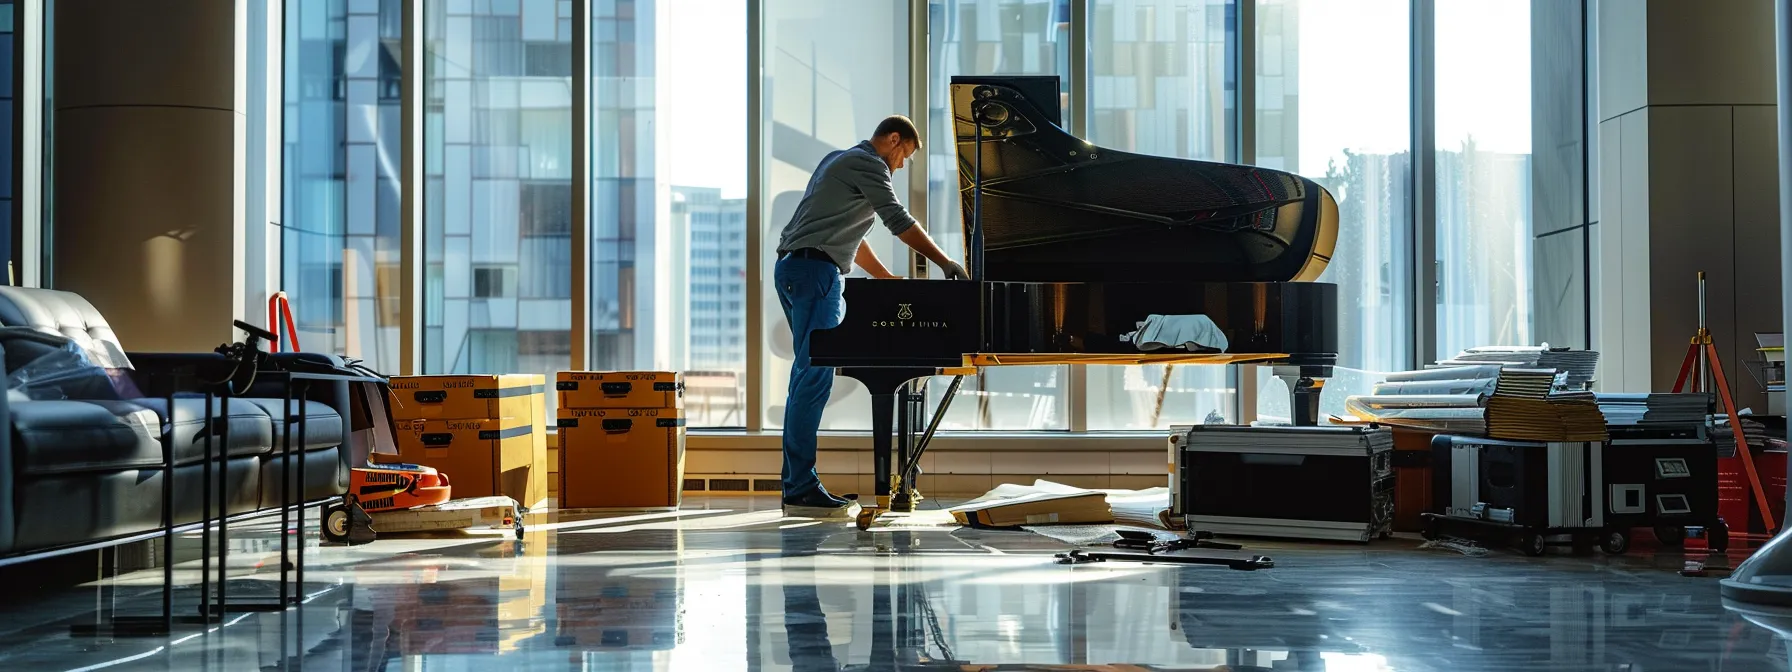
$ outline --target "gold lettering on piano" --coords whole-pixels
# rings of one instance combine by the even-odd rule
[[[869,325],[875,328],[917,328],[940,329],[949,328],[948,322],[942,321],[922,321],[914,320],[914,312],[911,304],[898,304],[895,320],[874,320]]]

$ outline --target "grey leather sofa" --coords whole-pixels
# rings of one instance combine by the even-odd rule
[[[192,378],[223,380],[231,370],[227,359],[214,353],[129,353],[130,378],[141,392],[141,397],[20,400],[0,393],[0,422],[10,430],[0,436],[0,557],[26,555],[158,530],[164,482],[159,429],[171,416],[174,453],[174,523],[183,524],[200,520],[205,433],[223,437],[228,452],[225,497],[231,515],[272,508],[281,500],[281,432],[288,415],[281,413],[283,391],[277,381],[259,382],[230,402],[226,419],[220,401],[207,408],[202,396],[176,396],[171,410],[166,395],[172,387],[191,392],[198,389]],[[72,292],[0,286],[0,325],[59,335],[88,346],[126,352],[117,336],[90,303]],[[305,499],[311,501],[345,493],[349,475],[343,418],[350,418],[347,384],[319,384],[291,409],[307,415]],[[33,354],[12,346],[4,356],[9,371],[29,362]],[[342,363],[331,355],[287,354],[285,359],[308,358],[324,363]],[[178,370],[194,372],[183,384],[172,373]]]

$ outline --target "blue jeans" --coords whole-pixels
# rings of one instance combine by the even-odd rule
[[[782,433],[783,462],[782,485],[784,498],[794,498],[808,493],[821,485],[815,470],[818,432],[822,415],[831,391],[834,375],[833,368],[814,368],[809,365],[810,337],[813,330],[837,327],[844,317],[843,280],[840,270],[832,262],[788,256],[776,262],[774,278],[780,302],[792,333],[793,354]]]

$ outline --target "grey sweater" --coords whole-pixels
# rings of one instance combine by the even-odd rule
[[[817,167],[791,220],[783,229],[778,247],[779,253],[804,248],[816,248],[825,252],[843,272],[850,271],[857,247],[869,231],[875,215],[892,234],[899,235],[918,223],[898,199],[893,187],[889,166],[867,140],[853,147],[828,154]]]

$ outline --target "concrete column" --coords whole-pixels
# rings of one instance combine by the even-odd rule
[[[52,100],[54,145],[53,287],[81,293],[105,315],[128,349],[143,351],[204,351],[233,338],[231,321],[243,313],[245,151],[245,12],[241,0],[60,0],[55,4]]]
[[[1774,9],[1771,0],[1712,0],[1694,3],[1650,0],[1643,2],[1601,2],[1598,13],[1600,178],[1598,223],[1593,229],[1595,347],[1602,352],[1601,388],[1610,391],[1670,390],[1697,324],[1696,271],[1708,272],[1708,320],[1739,406],[1765,411],[1765,395],[1743,364],[1756,357],[1754,333],[1781,330],[1779,211],[1774,66]]]

